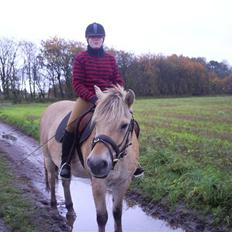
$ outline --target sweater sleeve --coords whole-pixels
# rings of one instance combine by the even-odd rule
[[[118,84],[122,86],[126,85],[125,84],[124,80],[123,80],[119,71],[118,65],[117,64],[115,58],[114,59],[114,69],[113,76],[114,80],[113,78],[113,83],[114,85]]]
[[[77,56],[76,56],[74,61],[73,68],[73,76],[72,81],[74,90],[77,95],[83,99],[91,102],[92,99],[95,98],[95,95],[89,91],[87,87],[84,85],[86,76],[84,67],[83,66],[81,62],[81,59]]]

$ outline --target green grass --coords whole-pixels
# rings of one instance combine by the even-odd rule
[[[138,100],[135,109],[135,117],[140,123],[142,131],[141,138],[141,164],[145,167],[146,173],[144,178],[133,183],[133,189],[139,188],[142,193],[154,201],[164,201],[172,207],[174,207],[180,202],[184,202],[187,207],[199,210],[204,214],[213,214],[215,223],[223,223],[232,226],[232,211],[231,207],[232,199],[232,160],[231,156],[232,152],[232,97],[197,97],[195,98],[163,99],[152,99]]]
[[[135,117],[139,123],[141,128],[140,143],[141,143],[140,156],[140,161],[145,170],[145,177],[132,182],[132,189],[138,191],[151,200],[155,202],[162,201],[172,208],[175,208],[179,203],[183,203],[189,208],[198,210],[206,215],[209,214],[213,215],[215,224],[221,223],[232,226],[232,186],[232,96],[227,96],[223,97],[201,97],[166,99],[138,99],[134,106]],[[45,104],[34,104],[32,105],[13,105],[0,108],[0,117],[9,122],[18,125],[38,139],[38,124],[40,114],[47,105]]]
[[[1,106],[0,113],[0,119],[19,128],[20,128],[24,131],[29,135],[33,136],[34,138],[39,139],[39,121],[41,114],[44,111],[45,107],[49,104],[42,104],[36,103],[38,104],[32,103],[34,104],[19,104],[13,105],[9,104],[6,106]]]
[[[9,172],[10,168],[7,164],[6,160],[3,159],[3,154],[0,153],[0,171],[1,169],[0,176],[0,187],[1,191],[0,198],[0,217],[4,219],[5,223],[10,227],[10,231],[21,232],[27,232],[36,231],[33,225],[33,219],[31,218],[31,214],[33,211],[33,207],[27,199],[23,198],[23,194],[15,185],[14,175]]]

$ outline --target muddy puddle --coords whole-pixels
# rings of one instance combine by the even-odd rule
[[[0,139],[10,148],[15,147],[16,151],[21,155],[13,155],[14,159],[14,162],[21,166],[29,163],[32,167],[33,173],[31,176],[33,186],[41,191],[49,201],[49,195],[45,190],[44,175],[43,160],[41,150],[38,143],[33,139],[25,135],[11,127],[0,122]],[[85,232],[92,232],[97,231],[97,226],[95,208],[89,179],[73,178],[71,185],[71,191],[75,210],[77,218],[72,223],[72,231]],[[123,231],[126,232],[182,232],[185,230],[178,228],[173,228],[167,224],[167,222],[153,217],[147,214],[143,210],[139,205],[135,205],[131,206],[127,201],[124,201],[123,206],[123,217],[122,215]],[[62,185],[59,179],[57,189],[57,195],[59,213],[65,218],[67,212],[65,208]],[[107,203],[108,215],[109,216],[106,228],[106,231],[113,231],[112,201],[111,196],[109,192],[106,199]]]
[[[71,189],[73,198],[74,208],[77,215],[77,218],[73,226],[74,231],[87,231],[85,232],[97,231],[97,226],[95,217],[95,208],[93,199],[89,180],[78,178],[74,178],[71,185]],[[123,231],[128,232],[145,232],[143,231],[152,232],[181,232],[184,230],[178,229],[173,229],[164,221],[156,219],[148,215],[137,205],[130,207],[125,200],[123,206],[123,218],[122,216],[123,224]],[[113,222],[112,209],[112,198],[110,194],[107,194],[106,203],[107,201],[108,216],[109,216],[106,228],[106,231],[113,231],[114,226]],[[61,183],[59,183],[58,190],[60,196],[63,195]]]

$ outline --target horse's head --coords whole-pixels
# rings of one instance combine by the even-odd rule
[[[130,144],[131,136],[133,129],[134,122],[133,120],[131,108],[135,98],[134,92],[132,90],[126,91],[120,86],[115,86],[103,92],[97,87],[95,87],[95,91],[98,99],[95,111],[92,120],[95,124],[96,130],[95,138],[94,138],[92,146],[92,150],[89,155],[87,159],[87,165],[92,175],[99,178],[105,178],[113,168],[115,163],[118,159],[122,158],[126,153],[127,148]]]

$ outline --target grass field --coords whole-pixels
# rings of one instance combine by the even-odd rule
[[[158,202],[162,200],[165,204],[173,208],[180,203],[184,203],[187,207],[198,210],[206,215],[209,214],[213,215],[215,224],[220,223],[232,226],[232,126],[232,96],[224,97],[201,97],[166,99],[138,99],[134,106],[134,116],[140,124],[141,130],[140,143],[141,141],[141,148],[140,161],[145,170],[145,177],[137,180],[133,182],[132,189],[139,189],[139,192],[153,201]],[[48,104],[28,104],[26,105],[19,105],[1,106],[0,113],[0,117],[11,124],[13,123],[27,131],[31,135],[38,139],[38,126],[39,118],[41,113]]]
[[[2,106],[0,102],[0,119],[21,129],[28,134],[32,136],[38,140],[39,138],[39,123],[40,117],[42,113],[49,104],[47,103],[41,104],[37,103],[29,104],[13,104],[15,105],[7,104],[2,104]]]
[[[25,232],[30,232],[37,231],[34,225],[34,219],[32,215],[35,210],[35,208],[31,202],[23,196],[23,191],[15,186],[16,181],[14,176],[11,172],[10,166],[8,166],[8,163],[3,154],[0,151],[0,171],[1,169],[0,176],[0,187],[1,191],[0,198],[0,217],[4,219],[5,223],[7,224],[10,231]]]

